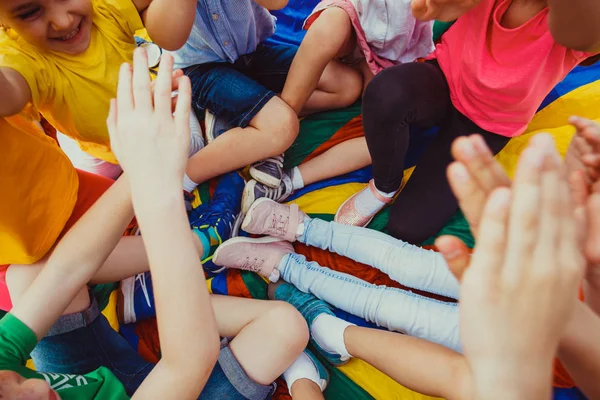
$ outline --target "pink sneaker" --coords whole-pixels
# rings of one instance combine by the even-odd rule
[[[369,215],[363,215],[359,213],[355,206],[356,198],[362,193],[367,190],[370,190],[377,199],[385,205],[391,202],[393,198],[388,198],[380,194],[375,188],[373,179],[371,179],[367,187],[366,187],[361,191],[348,198],[340,207],[337,211],[333,221],[341,224],[354,226],[365,227],[369,224],[380,209]]]
[[[260,198],[251,205],[242,224],[242,229],[249,233],[254,234],[267,235],[292,242],[296,240],[296,235],[298,225],[303,221],[306,215],[298,209],[296,204],[287,205],[278,203],[267,198]]]
[[[279,281],[279,273],[277,267],[282,258],[287,254],[294,252],[294,249],[291,243],[275,238],[268,237],[257,239],[242,237],[236,237],[225,242],[217,248],[212,260],[215,265],[220,266],[251,271],[269,279],[272,283]]]

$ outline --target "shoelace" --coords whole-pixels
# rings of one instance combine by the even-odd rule
[[[235,213],[232,209],[228,207],[232,202],[232,196],[227,193],[217,193],[206,206],[206,210],[201,210],[199,215],[191,224],[192,227],[198,227],[208,225],[215,225],[220,221],[234,219]]]
[[[275,164],[281,168],[283,168],[284,158],[283,153],[282,155],[271,157],[268,158],[263,161],[268,162]]]
[[[146,277],[145,273],[141,273],[141,274],[136,275],[135,280],[139,282],[146,301],[149,308],[150,306],[151,308],[151,303],[147,286],[146,281]]]
[[[269,226],[270,232],[274,232],[280,236],[285,236],[287,232],[289,225],[289,216],[284,218],[283,215],[273,213]]]
[[[259,273],[265,261],[265,259],[261,259],[255,258],[251,260],[250,259],[249,257],[246,257],[243,264],[240,267],[240,269],[247,270],[252,272]]]

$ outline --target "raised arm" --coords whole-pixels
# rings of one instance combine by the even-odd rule
[[[31,98],[31,92],[26,80],[20,73],[10,68],[0,67],[0,117],[7,117],[19,113],[26,105]]]
[[[133,0],[141,16],[149,35],[156,44],[167,50],[173,51],[177,50],[183,46],[189,37],[195,18],[197,0]]]
[[[447,22],[453,21],[480,3],[483,0],[412,0],[412,11],[415,18],[425,21],[436,20]]]
[[[600,3],[596,0],[548,0],[549,10],[549,24],[550,30],[556,42],[568,48],[576,50],[591,52],[600,52],[600,25],[597,23],[600,16]]]
[[[202,267],[191,236],[182,196],[182,185],[189,147],[189,116],[191,105],[191,85],[187,77],[181,77],[175,117],[171,113],[171,81],[173,58],[168,54],[163,57],[152,98],[147,67],[147,58],[143,49],[138,49],[134,54],[133,76],[128,65],[121,69],[116,106],[113,100],[108,124],[112,148],[131,183],[133,204],[148,254],[153,281],[159,333],[161,340],[162,359],[136,392],[134,398],[163,398],[192,399],[197,398],[209,377],[219,353],[219,337]]]
[[[124,176],[117,181],[67,233],[54,250],[45,267],[26,291],[11,312],[31,329],[40,340],[48,331],[71,302],[103,264],[118,242],[133,217],[129,187]]]

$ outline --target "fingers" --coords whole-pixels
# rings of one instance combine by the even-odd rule
[[[447,175],[452,190],[458,201],[460,209],[462,210],[474,236],[477,238],[479,225],[481,217],[488,195],[488,194],[471,176],[464,164],[457,162],[453,162],[448,168]]]
[[[507,188],[500,188],[492,192],[485,206],[482,217],[480,228],[478,241],[473,255],[469,273],[477,274],[482,283],[483,287],[491,287],[498,279],[502,271],[502,267],[505,257],[507,242],[507,236],[511,191]]]
[[[162,57],[159,69],[158,76],[155,83],[154,98],[155,109],[158,114],[164,117],[168,116],[170,117],[172,113],[171,100],[173,73],[172,69],[174,63],[173,58],[170,54],[166,54]]]
[[[435,244],[447,263],[450,270],[457,279],[457,280],[461,281],[462,277],[468,266],[471,260],[471,256],[468,248],[463,241],[458,238],[453,236],[445,235],[436,239]]]
[[[553,146],[552,138],[548,135],[543,135],[545,138],[541,144],[537,146],[531,143],[520,157],[512,189],[512,195],[511,213],[509,221],[509,232],[507,261],[503,273],[504,280],[510,284],[516,285],[521,277],[523,265],[530,265],[532,258],[532,253],[535,248],[539,230],[539,208],[541,193],[541,178],[544,161],[548,146]]]
[[[146,51],[142,48],[138,48],[134,51],[133,62],[133,98],[136,109],[145,110],[151,110],[153,105],[152,96],[150,77],[148,71],[148,64]]]
[[[560,219],[559,224],[556,228],[558,232],[558,242],[554,245],[559,248],[558,267],[561,277],[561,285],[566,285],[571,286],[574,292],[582,278],[585,264],[582,248],[584,237],[582,233],[586,231],[585,226],[585,221],[582,222],[573,211],[574,207],[569,185],[565,176],[561,175],[558,184],[557,191],[559,195],[560,204],[558,206],[558,212]],[[540,264],[540,268],[545,267]],[[550,247],[548,251],[553,250]]]
[[[600,264],[600,187],[597,183],[593,188],[588,201],[586,210],[587,214],[588,230],[588,234],[585,246],[585,253],[588,260],[594,264]]]
[[[111,99],[109,105],[109,113],[107,119],[107,126],[109,134],[110,142],[112,144],[116,142],[116,137],[115,137],[117,122],[117,112],[116,99]]]
[[[175,121],[178,132],[186,132],[189,136],[189,130],[191,107],[191,84],[189,79],[186,75],[179,78],[179,93],[177,97],[177,103],[175,109]]]
[[[132,84],[132,69],[130,65],[126,63],[121,65],[119,73],[119,79],[117,89],[117,106],[118,110],[122,113],[127,113],[132,111],[134,107],[133,93]]]

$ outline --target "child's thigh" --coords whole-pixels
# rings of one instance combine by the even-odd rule
[[[209,66],[201,65],[187,68],[184,73],[190,78],[192,85],[192,104],[200,111],[209,110],[220,118],[227,120],[230,124],[245,128],[249,123],[276,93],[270,90],[243,73],[234,69],[231,65],[223,63]]]
[[[282,44],[266,42],[259,45],[255,52],[249,54],[241,57],[235,64],[236,69],[254,80],[268,89],[276,93],[282,92],[289,70],[298,50],[297,46],[289,44]]]

